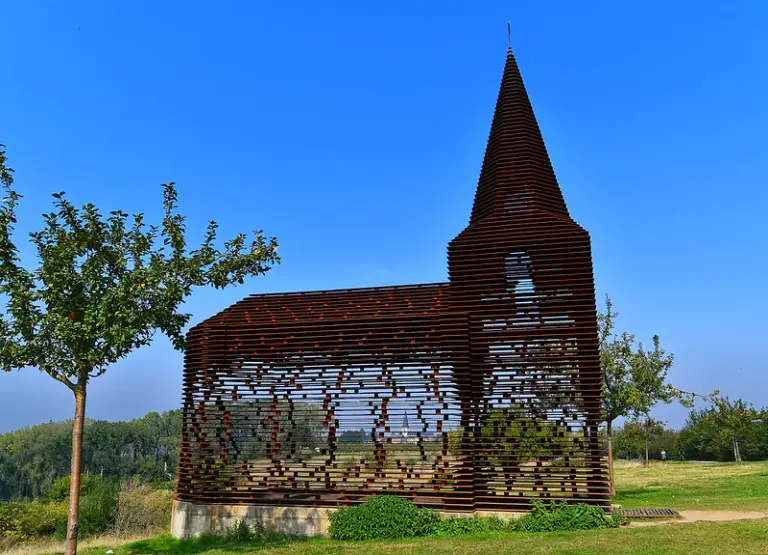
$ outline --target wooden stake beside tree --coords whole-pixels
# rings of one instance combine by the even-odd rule
[[[249,243],[242,233],[225,243],[223,251],[216,248],[217,223],[210,221],[202,245],[194,251],[187,251],[185,218],[177,213],[177,193],[173,183],[163,185],[164,217],[159,226],[146,226],[142,213],[132,216],[117,210],[104,217],[92,203],[77,209],[62,193],[53,194],[55,211],[44,215],[43,230],[29,234],[37,250],[38,266],[32,271],[22,266],[12,235],[16,217],[15,210],[21,196],[13,190],[13,170],[7,167],[4,145],[0,145],[0,185],[3,191],[0,207],[0,297],[6,301],[6,312],[0,315],[0,368],[7,371],[35,366],[72,390],[75,402],[72,448],[72,474],[66,546],[67,555],[75,554],[77,549],[80,466],[88,385],[90,380],[104,374],[110,365],[140,347],[150,344],[156,332],[166,335],[177,349],[185,348],[184,328],[192,315],[178,312],[181,305],[196,286],[210,286],[220,289],[233,284],[242,284],[246,277],[264,274],[279,261],[276,241],[256,231]]]

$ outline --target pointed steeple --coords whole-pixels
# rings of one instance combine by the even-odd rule
[[[553,169],[536,119],[515,58],[510,47],[507,54],[507,58],[473,207],[470,223],[474,223],[494,213],[499,214],[541,210],[567,217],[568,212]]]

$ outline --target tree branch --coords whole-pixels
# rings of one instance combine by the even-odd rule
[[[106,366],[101,368],[94,373],[88,373],[88,378],[90,379],[98,377],[105,373],[107,369],[107,367]]]
[[[688,391],[671,386],[671,388],[676,394],[681,395],[688,395],[695,398],[698,397],[698,398],[707,399],[719,395],[719,390],[715,390],[714,392],[705,395],[694,392]]]
[[[77,388],[77,384],[76,384],[71,381],[65,376],[62,374],[50,372],[48,373],[55,379],[59,381],[68,387],[71,391],[75,392]]]

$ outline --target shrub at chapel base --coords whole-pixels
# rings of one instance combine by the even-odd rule
[[[434,534],[441,519],[439,513],[428,509],[420,509],[405,499],[393,496],[375,496],[362,505],[342,508],[331,516],[330,536],[334,539],[343,540],[391,539],[417,537]]]

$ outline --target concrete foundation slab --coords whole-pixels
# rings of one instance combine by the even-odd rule
[[[330,516],[338,510],[334,508],[291,507],[268,506],[196,504],[174,500],[171,529],[172,536],[181,539],[189,539],[205,533],[216,534],[223,534],[240,520],[250,525],[259,524],[271,532],[307,536],[318,536],[327,535],[330,524]],[[454,516],[471,517],[475,514],[479,516],[496,516],[505,520],[518,517],[526,513],[483,511],[473,513],[441,513],[444,518]]]
[[[175,538],[188,539],[204,533],[223,534],[240,520],[250,525],[259,524],[270,532],[309,536],[326,535],[330,524],[330,515],[338,509],[331,508],[291,507],[240,505],[210,505],[196,504],[175,500],[173,506],[171,533]]]

